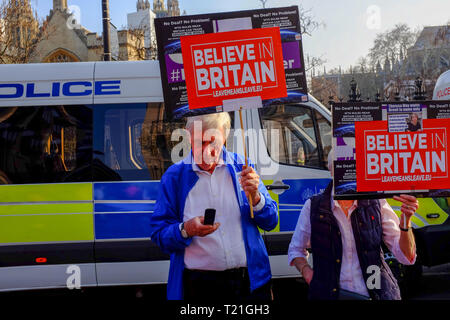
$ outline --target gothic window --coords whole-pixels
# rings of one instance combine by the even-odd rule
[[[65,50],[60,49],[50,54],[46,59],[45,57],[44,62],[51,63],[55,63],[74,62],[78,62],[80,61],[76,56]]]

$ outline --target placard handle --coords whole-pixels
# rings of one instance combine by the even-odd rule
[[[243,145],[245,160],[245,168],[247,168],[248,167],[247,154],[245,139],[244,128],[243,124],[242,109],[242,105],[239,110],[239,114],[241,127],[242,131],[241,129],[243,144]],[[250,207],[250,213],[252,220],[254,217],[252,200],[251,195],[248,199]]]

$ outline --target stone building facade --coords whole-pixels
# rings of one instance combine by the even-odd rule
[[[180,14],[179,1],[177,0],[167,0],[167,6],[165,5],[164,0],[154,0],[153,6],[153,10],[156,15],[157,18],[164,17],[179,16]],[[145,1],[148,2],[147,0]]]
[[[82,26],[78,26],[72,22],[74,17],[68,12],[67,0],[53,0],[53,7],[46,19],[43,27],[46,31],[46,36],[40,39],[38,44],[32,56],[31,61],[36,63],[43,62],[69,62],[92,61],[102,60],[103,56],[103,50],[102,39],[95,33],[91,32]]]
[[[103,41],[102,37],[73,22],[73,16],[69,13],[67,0],[53,0],[53,8],[44,23],[44,27],[47,31],[47,36],[40,39],[38,44],[32,55],[30,62],[64,62],[97,61],[103,60]],[[138,0],[136,6],[137,12],[128,14],[128,29],[118,31],[112,25],[112,32],[117,32],[110,37],[117,39],[117,56],[115,60],[138,60],[154,58],[155,47],[156,45],[153,23],[155,17],[180,15],[179,4],[177,0],[168,0],[167,5],[167,10],[163,0],[154,0],[153,7],[151,11],[149,0]],[[142,35],[135,31],[138,29],[144,30]]]

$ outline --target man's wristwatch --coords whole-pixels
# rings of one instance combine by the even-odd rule
[[[186,239],[190,237],[189,236],[184,228],[184,221],[181,225],[180,229],[182,237]]]

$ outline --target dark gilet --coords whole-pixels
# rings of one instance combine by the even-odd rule
[[[332,212],[331,205],[331,199],[332,183],[330,183],[324,192],[311,198],[311,245],[314,271],[309,290],[309,299],[333,300],[338,299],[339,293],[340,274],[342,259],[342,243],[340,230],[337,221]],[[382,240],[381,208],[378,200],[358,200],[358,206],[351,215],[351,222],[361,269],[366,285],[369,277],[374,275],[374,271],[367,272],[369,266],[378,266],[380,271],[380,288],[367,288],[372,300],[401,300],[400,292],[397,282],[385,261],[382,246]],[[374,284],[373,280],[368,282]]]

